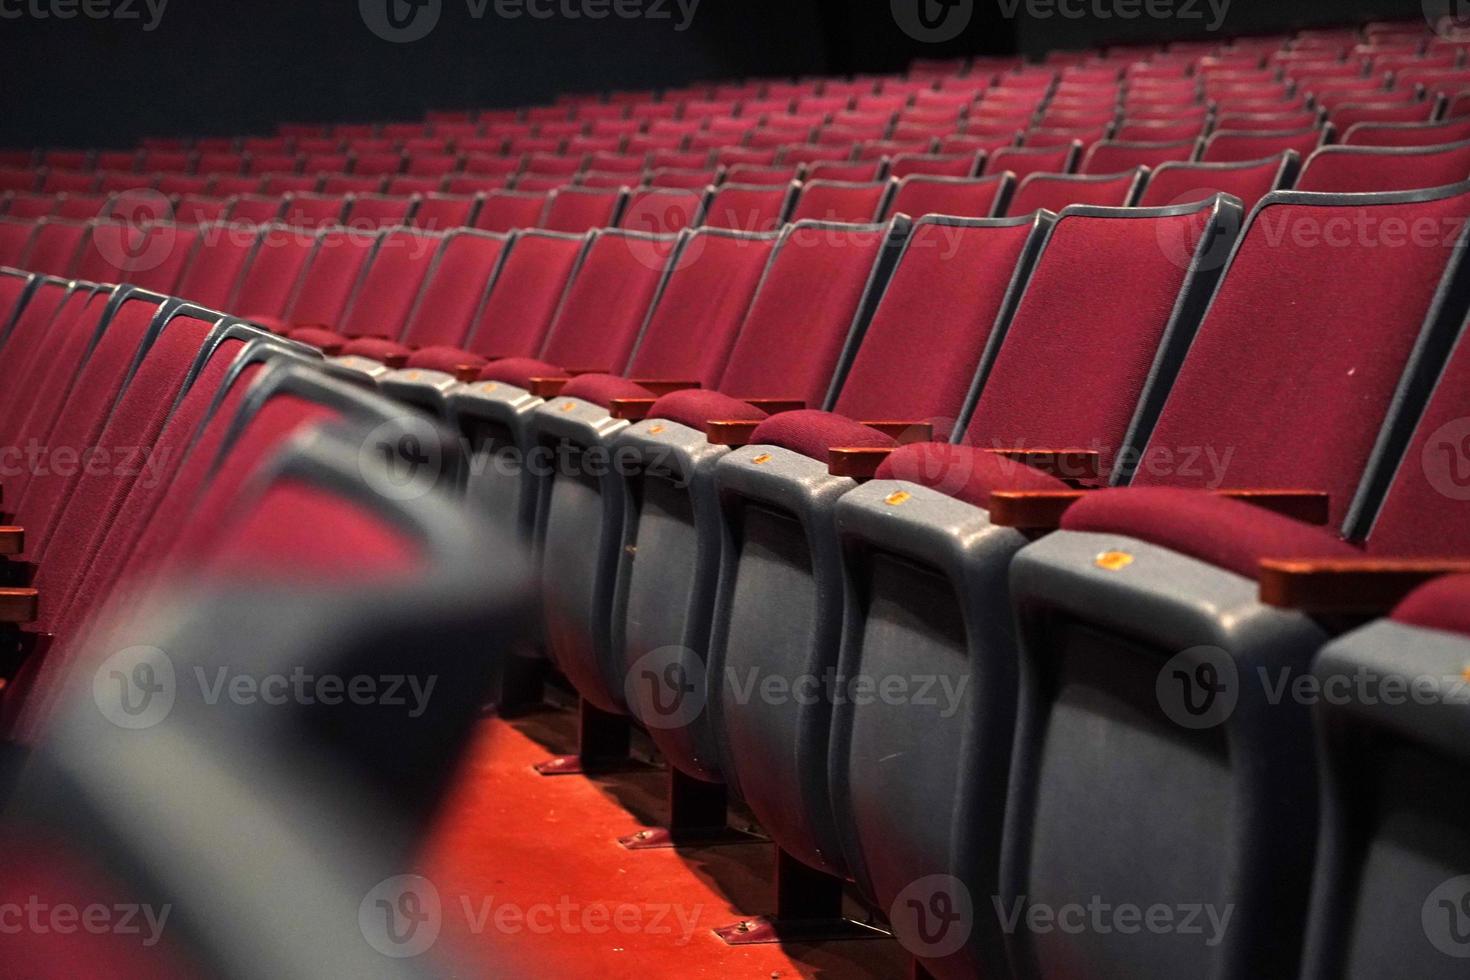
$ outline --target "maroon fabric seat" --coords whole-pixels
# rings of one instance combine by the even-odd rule
[[[1063,146],[1017,147],[1005,146],[991,152],[982,169],[984,176],[1010,171],[1019,181],[1034,173],[1069,174],[1074,171],[1081,153],[1081,142],[1073,141]]]
[[[709,421],[736,420],[754,421],[768,418],[767,413],[752,406],[744,400],[710,390],[689,389],[669,393],[659,398],[650,411],[650,416],[679,423],[702,432],[707,430]]]
[[[1332,146],[1319,149],[1308,158],[1296,185],[1298,190],[1339,193],[1375,192],[1437,187],[1458,183],[1470,177],[1470,140],[1456,144],[1427,147],[1368,147]]]
[[[452,373],[464,365],[482,366],[488,359],[513,356],[530,357],[539,353],[550,325],[583,258],[588,245],[587,238],[533,230],[518,234],[463,346],[451,344],[428,344],[411,353],[406,366]]]
[[[217,223],[200,228],[198,247],[174,290],[179,297],[194,303],[216,309],[229,309],[260,239],[260,232],[252,227]]]
[[[1226,163],[1165,163],[1153,171],[1138,202],[1138,206],[1149,207],[1186,203],[1214,193],[1228,193],[1240,199],[1248,213],[1262,198],[1271,191],[1291,188],[1300,161],[1294,151],[1289,150],[1282,154],[1261,160]]]
[[[1218,130],[1207,139],[1199,159],[1204,162],[1234,162],[1259,160],[1291,149],[1304,159],[1330,140],[1331,128],[1305,128],[1286,132],[1269,132]]]
[[[1146,167],[1123,173],[1106,175],[1085,175],[1033,173],[1021,180],[1006,209],[1006,214],[1021,215],[1040,209],[1058,211],[1073,204],[1112,207],[1130,206],[1139,194],[1147,177]]]
[[[991,494],[998,491],[1064,491],[1071,488],[1062,480],[1012,459],[972,446],[937,443],[921,443],[898,448],[881,463],[875,474],[876,479],[906,481],[940,491],[946,495],[984,509],[989,509]]]
[[[580,233],[599,228],[615,227],[626,203],[626,192],[621,189],[563,187],[552,192],[539,224],[544,229],[569,233]]]
[[[280,225],[268,225],[262,231],[260,245],[251,260],[232,302],[232,312],[251,320],[269,319],[278,321],[283,319],[317,245],[316,236]]]
[[[1470,636],[1470,576],[1461,575],[1440,578],[1416,590],[1393,611],[1391,617],[1395,622]]]
[[[708,227],[751,232],[766,232],[780,229],[791,209],[795,193],[795,185],[777,186],[748,185],[727,183],[718,188],[707,209],[704,222]]]
[[[888,181],[857,183],[818,179],[809,181],[803,185],[790,220],[797,221],[806,219],[843,222],[864,223],[878,220],[884,211],[897,183]]]
[[[751,438],[752,443],[777,446],[825,463],[829,461],[831,447],[894,447],[898,444],[894,438],[846,417],[835,413],[809,409],[779,413],[765,419],[756,428]]]
[[[539,226],[541,217],[547,206],[549,194],[542,192],[534,193],[503,190],[492,190],[486,193],[472,226],[481,230],[504,233],[519,229],[531,229]]]
[[[1089,148],[1079,169],[1081,174],[1115,174],[1141,166],[1152,168],[1167,162],[1186,162],[1192,159],[1198,147],[1194,139],[1162,142],[1099,141]]]

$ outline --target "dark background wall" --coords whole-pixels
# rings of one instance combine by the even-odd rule
[[[921,40],[900,29],[892,4],[915,4],[921,0],[699,0],[691,20],[685,13],[693,0],[439,0],[439,20],[426,37],[405,44],[384,40],[368,28],[360,2],[380,12],[387,0],[167,0],[160,17],[142,0],[0,0],[0,145],[127,146],[143,135],[268,132],[276,121],[416,118],[430,107],[506,106],[547,101],[559,91],[663,87],[700,79],[899,70],[915,57],[1071,48],[1119,40],[1204,35],[1210,0],[1198,0],[1206,20],[1033,16],[1058,0],[957,0],[949,16],[968,17],[964,31],[944,41]],[[1217,37],[1388,16],[1422,17],[1421,0],[1232,0]],[[663,17],[497,16],[497,3],[527,3],[586,10],[626,3],[659,10]],[[1064,3],[1111,4],[1141,0],[1060,0]]]

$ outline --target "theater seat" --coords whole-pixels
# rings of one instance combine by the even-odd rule
[[[1294,151],[1288,150],[1281,154],[1258,161],[1247,161],[1236,163],[1165,163],[1151,173],[1137,205],[1145,207],[1185,203],[1211,193],[1227,193],[1239,198],[1248,213],[1262,197],[1273,191],[1292,188],[1301,162]]]
[[[1141,167],[1119,174],[1085,175],[1034,173],[1022,178],[1006,208],[1006,214],[1019,215],[1042,209],[1059,211],[1067,206],[1087,204],[1110,207],[1130,206],[1136,200],[1148,178],[1148,168]]]
[[[1458,183],[1470,177],[1470,140],[1457,144],[1423,147],[1325,147],[1316,151],[1307,159],[1296,185],[1298,190],[1340,193],[1387,191],[1437,187]]]

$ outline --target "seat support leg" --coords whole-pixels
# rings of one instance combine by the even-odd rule
[[[592,775],[651,770],[657,768],[630,756],[632,724],[628,717],[602,711],[584,699],[579,699],[578,751],[574,754],[558,756],[535,765],[534,770],[544,776],[583,774]]]
[[[759,842],[767,840],[763,835],[731,827],[728,822],[728,790],[725,785],[696,779],[671,766],[668,797],[669,803],[669,818],[667,827],[647,829],[619,839],[619,844],[630,850],[716,846]]]
[[[808,867],[778,848],[776,860],[776,915],[745,920],[713,930],[726,944],[734,946],[786,942],[802,943],[890,938],[892,934],[878,926],[845,918],[842,913],[844,883],[839,879]]]

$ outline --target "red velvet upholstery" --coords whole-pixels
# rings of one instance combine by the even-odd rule
[[[1437,187],[1460,182],[1470,178],[1470,140],[1449,146],[1401,148],[1348,147],[1342,146],[1326,147],[1313,153],[1306,163],[1296,185],[1298,190],[1343,193],[1402,190]]]
[[[1252,579],[1257,577],[1260,560],[1267,558],[1355,558],[1362,553],[1340,540],[1332,530],[1291,519],[1252,504],[1207,493],[1167,488],[1128,487],[1092,492],[1068,510],[1061,521],[1063,530],[1120,534],[1176,551]]]
[[[286,479],[268,488],[260,499],[245,506],[211,546],[203,567],[214,574],[275,582],[288,581],[319,588],[336,583],[404,577],[423,571],[426,557],[415,540],[362,505],[313,486]]]
[[[887,240],[887,228],[856,226],[827,229],[793,225],[780,243],[734,347],[719,385],[720,390],[739,397],[800,399],[810,408],[824,408],[832,376],[857,314],[866,287]]]
[[[989,217],[995,214],[1003,192],[1011,186],[1011,180],[1003,175],[972,179],[922,175],[912,176],[902,180],[889,210],[889,214],[905,214],[915,218],[928,214],[938,214],[965,217]]]
[[[1445,366],[1383,502],[1367,540],[1367,550],[1376,555],[1396,557],[1441,557],[1470,555],[1470,337],[1463,336]]]
[[[739,399],[713,391],[698,389],[687,389],[669,393],[659,398],[650,411],[649,417],[673,421],[702,432],[707,430],[708,421],[740,420],[753,421],[763,420],[768,417],[766,413]]]
[[[994,151],[986,160],[982,173],[986,175],[998,174],[1007,171],[1012,172],[1019,181],[1034,173],[1067,174],[1074,170],[1079,149],[1074,143],[1062,146],[1036,147],[1003,147]]]
[[[888,182],[850,183],[826,180],[811,180],[803,186],[790,220],[797,221],[805,219],[861,223],[878,220],[880,206],[890,186]]]
[[[678,258],[648,322],[627,373],[632,378],[672,381],[697,381],[706,389],[717,385],[776,242],[775,237],[738,237],[701,229],[690,238]]]
[[[1089,217],[1074,215],[1060,218],[1043,251],[978,402],[963,441],[986,448],[1100,449],[1108,466],[1125,437],[1185,279],[1187,263],[1160,243],[1197,241],[1208,212],[1204,210],[1170,217]]]
[[[1085,174],[1115,174],[1141,166],[1154,167],[1167,162],[1181,162],[1190,160],[1196,149],[1196,142],[1193,138],[1175,141],[1158,142],[1118,141],[1106,140],[1095,143],[1088,150],[1078,172]]]
[[[501,190],[493,190],[487,193],[474,222],[474,228],[495,232],[507,232],[515,230],[538,227],[542,213],[546,208],[549,194],[545,192],[516,192]]]
[[[511,246],[503,267],[469,334],[467,350],[483,357],[533,356],[540,352],[548,330],[562,302],[585,247],[584,239],[552,235],[529,233],[517,237]]]
[[[322,327],[298,327],[284,331],[293,340],[316,347],[324,351],[337,351],[349,342],[349,338],[335,331]]]
[[[675,233],[694,224],[703,202],[704,194],[696,190],[683,190],[670,188],[658,189],[643,188],[633,193],[619,223],[620,227],[632,230],[655,234]]]
[[[651,392],[634,382],[625,378],[613,375],[592,373],[580,375],[568,382],[561,392],[563,396],[576,398],[608,408],[614,399],[627,398],[646,398],[653,397]]]
[[[983,509],[989,508],[991,492],[999,491],[1063,491],[1071,489],[1066,483],[1048,474],[1011,459],[973,447],[943,443],[920,443],[899,448],[880,465],[875,474],[876,479],[906,481],[930,488]]]
[[[1470,636],[1470,575],[1441,577],[1416,590],[1393,611],[1391,617],[1395,622]]]
[[[408,213],[412,204],[411,198],[404,196],[390,196],[378,194],[358,194],[353,197],[349,204],[346,221],[349,226],[374,231],[406,223]]]
[[[339,353],[343,356],[357,356],[385,363],[394,358],[406,359],[413,353],[412,349],[398,342],[379,338],[365,338],[345,339]]]
[[[1461,118],[1435,123],[1400,124],[1362,123],[1352,126],[1344,135],[1342,142],[1347,145],[1364,146],[1438,146],[1470,139],[1470,118]]]
[[[438,235],[420,230],[400,228],[383,234],[361,283],[339,325],[339,332],[345,337],[376,336],[398,339],[403,332],[440,242]]]
[[[1021,181],[1006,210],[1009,215],[1023,215],[1042,209],[1057,211],[1074,204],[1120,207],[1128,205],[1141,176],[1137,170],[1100,177],[1045,173],[1033,173]]]
[[[335,327],[342,319],[376,243],[376,236],[341,229],[320,232],[317,245],[288,313],[288,319],[293,325]]]
[[[974,380],[1034,225],[1028,223],[1003,227],[965,227],[928,222],[917,224],[849,371],[833,410],[858,421],[902,420],[934,422],[936,438],[946,439],[955,425]]]
[[[233,312],[243,317],[257,321],[261,318],[283,319],[300,279],[312,255],[316,241],[309,235],[274,226],[266,228],[259,247],[249,265],[233,303]]]
[[[596,236],[549,331],[539,358],[572,370],[589,370],[620,373],[629,359],[677,241],[673,236],[650,237],[611,229]]]
[[[338,193],[317,194],[309,193],[293,193],[286,196],[281,220],[289,226],[315,230],[339,224],[347,203],[346,194]]]
[[[751,444],[772,445],[781,447],[825,463],[829,461],[829,449],[833,447],[896,447],[897,443],[895,439],[843,416],[816,410],[802,410],[779,413],[762,421],[751,438]]]
[[[0,264],[15,267],[20,266],[36,227],[30,221],[17,221],[0,218]]]
[[[1287,132],[1219,131],[1208,138],[1200,159],[1205,162],[1233,162],[1259,160],[1292,149],[1305,159],[1324,142],[1324,130],[1311,128]]]
[[[1240,199],[1247,214],[1264,195],[1276,189],[1284,153],[1261,160],[1227,164],[1165,163],[1154,170],[1138,203],[1142,207],[1166,206],[1200,200],[1215,193],[1229,193]]]
[[[564,369],[556,364],[533,358],[508,358],[489,362],[480,371],[477,381],[497,381],[528,389],[531,379],[539,377],[558,377],[566,375]]]
[[[260,237],[254,230],[220,223],[201,228],[199,247],[179,281],[175,293],[182,298],[213,309],[227,309],[233,305],[231,301]]]
[[[1470,194],[1424,203],[1364,205],[1273,204],[1258,211],[1217,294],[1171,392],[1134,483],[1197,487],[1208,473],[1181,467],[1179,455],[1211,449],[1229,464],[1218,478],[1228,487],[1309,488],[1330,494],[1332,526],[1343,520],[1447,264],[1458,256],[1454,234],[1470,210]],[[1395,221],[1407,228],[1431,226],[1433,236],[1390,238]]]
[[[487,358],[455,347],[445,346],[436,346],[417,349],[408,356],[406,367],[454,374],[462,366],[482,367],[488,362]]]
[[[589,189],[564,187],[552,192],[539,226],[548,230],[572,233],[579,233],[615,225],[623,204],[624,194],[620,189]]]
[[[32,560],[42,555],[55,519],[86,468],[66,463],[61,453],[75,453],[80,460],[92,459],[107,420],[158,307],[151,300],[135,299],[123,303],[106,327],[79,373],[48,434],[42,441],[51,453],[26,479],[5,480],[7,492],[12,491],[16,522],[26,528],[26,556]],[[184,325],[176,336],[170,328],[164,335],[170,341],[160,355],[168,367],[177,367],[177,361],[189,359],[202,341],[202,324]]]
[[[65,324],[80,317],[88,302],[87,294],[80,292],[68,292],[64,286],[44,282],[37,289],[13,325],[0,353],[0,361],[6,373],[15,372],[16,376],[31,377],[35,362],[47,345],[47,337],[65,335]],[[18,406],[19,399],[31,397],[26,385],[0,385],[0,444],[9,445],[22,410]]]
[[[704,222],[707,227],[747,231],[760,232],[777,230],[784,221],[784,210],[791,190],[786,186],[752,186],[727,184],[720,187],[710,203]]]
[[[26,270],[65,277],[69,276],[87,233],[86,224],[55,219],[43,219],[38,223],[20,263]]]
[[[469,226],[471,217],[477,205],[476,199],[470,195],[461,195],[430,193],[424,195],[413,215],[412,222],[415,226],[431,230],[448,231],[452,229]]]

